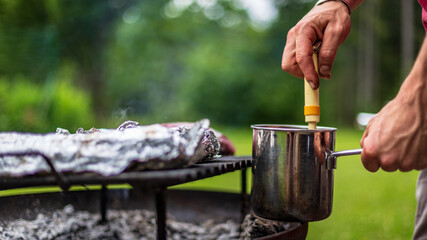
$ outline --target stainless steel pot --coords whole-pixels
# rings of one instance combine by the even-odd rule
[[[253,183],[251,195],[251,207],[254,214],[265,218],[283,221],[318,221],[326,218],[331,214],[333,194],[333,171],[336,167],[336,157],[361,153],[361,149],[334,152],[336,128],[319,127],[315,130],[308,130],[307,126],[287,125],[252,125],[253,131],[253,156],[254,164],[252,169],[253,175]]]

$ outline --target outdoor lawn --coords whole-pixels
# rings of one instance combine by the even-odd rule
[[[397,172],[389,173],[380,170],[376,173],[370,173],[364,169],[359,156],[339,157],[335,174],[334,199],[332,215],[327,219],[309,224],[309,231],[307,239],[317,240],[322,239],[376,239],[411,239],[416,205],[415,194],[415,187],[418,171],[406,173]],[[236,172],[221,176],[182,185],[178,188],[193,188],[211,190],[238,192],[240,188],[240,173]],[[251,147],[252,131],[248,129],[225,129],[223,130],[237,146],[237,155],[251,155]],[[363,132],[358,130],[342,129],[337,132],[336,143],[336,150],[344,150],[359,148],[359,141]]]
[[[338,164],[335,174],[334,203],[332,215],[328,219],[318,222],[310,223],[309,228],[308,239],[401,239],[411,239],[416,204],[415,197],[415,185],[418,172],[400,173],[402,172],[388,173],[381,171],[374,173],[367,172],[363,167],[358,156],[338,158]],[[240,172],[231,173],[174,187],[180,189],[193,189],[215,191],[240,192]],[[219,128],[235,143],[237,150],[237,155],[251,155],[251,148],[252,130],[241,128]],[[359,141],[362,131],[343,129],[337,132],[336,150],[345,150],[359,147]],[[38,191],[41,189],[32,189],[6,191],[0,192],[0,196]],[[48,191],[57,191],[57,188],[49,188]]]
[[[101,129],[115,129],[126,120],[138,121],[140,125],[171,122],[193,122],[209,118],[212,127],[226,134],[237,146],[237,155],[251,155],[252,130],[249,125],[255,123],[302,123],[304,116],[304,81],[282,70],[281,63],[288,63],[282,53],[286,44],[291,50],[293,42],[287,33],[313,8],[315,0],[169,0],[147,1],[104,0],[82,1],[0,0],[0,132],[52,133],[59,127],[61,132]],[[330,80],[320,80],[321,124],[332,126],[346,126],[337,133],[336,150],[346,150],[358,148],[363,131],[350,127],[357,113],[377,113],[396,96],[415,59],[426,34],[421,21],[422,7],[415,1],[378,1],[366,1],[351,13],[351,31],[335,56]],[[339,157],[335,175],[333,212],[329,219],[309,224],[308,239],[411,239],[414,222],[417,171],[388,173],[381,171],[371,173],[364,169],[359,156]],[[175,189],[190,189],[210,191],[240,192],[241,171],[172,187]],[[59,187],[17,189],[0,191],[0,197],[18,194],[59,191]],[[31,144],[14,144],[27,151]],[[130,188],[130,185],[113,185],[109,188]],[[251,173],[248,169],[248,192],[251,184]],[[70,190],[86,190],[81,186],[73,186]],[[0,145],[10,144],[5,137]],[[101,186],[87,186],[94,190]]]

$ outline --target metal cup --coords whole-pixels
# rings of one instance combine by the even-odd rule
[[[260,217],[283,221],[317,221],[327,218],[332,213],[333,187],[333,170],[336,166],[336,157],[345,155],[360,154],[361,149],[339,152],[334,152],[336,128],[319,127],[315,130],[308,130],[307,126],[285,125],[252,125],[253,131],[253,183],[251,195],[251,207],[254,214]]]

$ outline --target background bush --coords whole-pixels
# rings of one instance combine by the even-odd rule
[[[75,131],[78,127],[90,128],[94,123],[94,116],[90,102],[89,95],[73,86],[69,79],[63,79],[56,81],[50,81],[43,85],[39,85],[22,76],[17,76],[12,79],[0,78],[0,131],[7,131],[42,132],[54,132],[57,127],[67,128],[71,132]]]
[[[265,14],[275,15],[266,23],[257,22],[242,0],[197,1],[193,0],[95,0],[91,1],[73,0],[0,0],[0,76],[5,94],[17,96],[0,96],[15,105],[15,111],[3,112],[3,130],[18,130],[42,131],[60,126],[88,126],[91,122],[98,126],[111,120],[117,114],[124,120],[131,118],[140,119],[145,123],[175,121],[192,121],[207,117],[217,124],[247,126],[254,123],[303,123],[303,81],[283,72],[281,68],[281,57],[286,40],[286,34],[313,6],[314,0],[269,0],[274,11]],[[412,14],[406,15],[401,1],[372,0],[366,2],[352,14],[352,32],[338,52],[330,81],[321,80],[320,98],[322,113],[320,125],[351,125],[358,112],[378,112],[385,103],[393,98],[406,75],[425,34],[420,19],[420,7],[414,0],[404,4],[413,8]],[[65,81],[62,75],[64,70],[68,74]]]

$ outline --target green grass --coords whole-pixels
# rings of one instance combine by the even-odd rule
[[[338,239],[342,240],[349,239],[410,239],[412,234],[416,204],[415,197],[415,187],[418,171],[406,173],[397,172],[391,173],[380,171],[376,173],[370,173],[364,169],[359,156],[339,157],[337,166],[335,171],[334,198],[332,215],[326,220],[315,222],[309,224],[309,231],[307,239]],[[173,189],[192,189],[212,191],[240,192],[240,171],[219,176],[173,187]],[[228,128],[218,128],[232,140],[237,149],[236,155],[251,155],[252,139],[252,131],[249,127],[244,129]],[[362,132],[348,129],[342,129],[337,132],[336,150],[345,150],[359,148],[359,142]],[[0,191],[0,196],[12,195],[26,191],[30,193],[43,191],[47,189],[32,188],[24,190],[18,190]],[[58,188],[47,188],[51,191],[58,191]],[[250,183],[250,178],[248,178],[248,186]]]
[[[334,203],[332,214],[328,219],[314,223],[310,223],[308,239],[410,239],[412,235],[416,205],[415,196],[415,187],[418,171],[414,171],[407,173],[396,172],[392,173],[385,172],[381,170],[375,173],[371,173],[365,170],[360,160],[360,156],[338,157],[338,165],[335,171]],[[359,147],[359,140],[362,135],[362,131],[342,130],[337,132],[336,147],[337,150],[343,150],[357,148]]]
[[[415,188],[418,171],[414,171],[406,173],[397,172],[389,173],[381,170],[375,173],[371,173],[365,170],[360,160],[360,156],[338,157],[338,164],[335,175],[334,201],[332,214],[328,219],[310,224],[308,239],[410,239],[412,235],[416,205],[415,194]],[[337,133],[336,146],[336,150],[343,150],[357,148],[359,147],[359,140],[362,135],[362,131],[342,130]]]
[[[209,178],[172,187],[172,189],[192,189],[197,190],[216,191],[236,193],[240,192],[241,188],[241,173],[242,172],[238,171],[233,172],[214,177]],[[245,155],[252,155],[252,130],[249,128],[235,129],[237,128],[220,128],[221,132],[222,132],[232,141],[236,148],[236,155],[240,156]],[[248,192],[250,192],[251,180],[251,176],[250,171],[247,171]]]
[[[58,187],[29,187],[27,188],[13,189],[0,191],[0,197],[3,197],[17,195],[34,194],[43,193],[58,192],[63,191]],[[101,189],[101,185],[86,185],[85,187],[81,186],[73,186],[68,190],[70,191],[74,191],[95,190],[99,190]],[[114,184],[106,186],[109,189],[118,189],[131,188],[131,186],[127,184]]]
[[[307,239],[313,240],[326,239],[338,239],[342,240],[351,239],[411,239],[416,205],[415,196],[415,187],[418,171],[406,173],[397,172],[389,173],[380,170],[376,173],[371,173],[365,170],[360,160],[360,156],[339,157],[335,173],[333,207],[332,215],[326,220],[309,223],[309,231]],[[240,188],[240,172],[234,172],[220,176],[181,185],[173,188],[195,189],[216,191],[239,192]],[[252,133],[251,129],[221,129],[236,145],[238,155],[251,155],[251,145]],[[363,132],[349,129],[340,129],[337,133],[336,150],[346,150],[359,148],[359,142]]]

